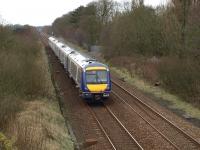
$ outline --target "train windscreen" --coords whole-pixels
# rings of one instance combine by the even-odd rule
[[[106,84],[108,80],[107,77],[107,71],[105,70],[88,70],[90,71],[86,71],[86,83],[89,84]]]

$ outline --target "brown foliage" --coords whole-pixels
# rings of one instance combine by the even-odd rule
[[[87,10],[89,7],[78,9],[67,15],[66,15],[59,19],[60,25],[57,25],[55,20],[55,30],[64,31],[67,33],[70,32],[69,39],[72,39],[81,45],[81,43],[98,44],[103,46],[103,54],[106,59],[116,65],[127,68],[130,72],[138,74],[142,77],[151,82],[162,81],[165,88],[170,91],[189,101],[189,96],[192,102],[198,103],[200,90],[198,85],[199,83],[199,70],[198,66],[200,63],[200,27],[200,2],[197,0],[172,0],[165,6],[159,6],[158,8],[154,8],[144,5],[142,0],[133,0],[131,4],[124,5],[125,9],[121,8],[122,11],[118,11],[117,6],[112,0],[107,2],[103,0],[101,0],[94,4],[92,9],[96,9],[93,14],[84,13],[83,9]],[[157,58],[160,62],[156,62],[149,61],[153,58]],[[71,14],[76,22],[70,22]],[[90,20],[92,16],[92,21]]]

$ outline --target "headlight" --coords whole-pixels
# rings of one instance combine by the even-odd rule
[[[108,83],[106,89],[106,90],[110,90],[110,87]]]

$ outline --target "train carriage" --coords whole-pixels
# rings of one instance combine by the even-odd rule
[[[70,49],[72,48],[67,47],[65,48],[64,49],[64,64],[63,64],[66,71],[68,71],[68,64],[69,60],[68,59],[68,55],[74,51],[75,50]]]
[[[111,90],[111,83],[110,76],[110,72],[107,66],[101,63],[97,62],[93,61],[95,62],[89,63],[84,67],[83,82],[84,80],[84,82],[82,86],[83,96],[83,97],[88,98],[92,97],[95,99],[104,98],[108,98]]]
[[[59,52],[58,45],[59,43],[55,38],[51,37],[49,39],[49,45],[52,49],[57,57],[59,56]]]
[[[66,71],[69,75],[75,82],[77,86],[80,90],[82,97],[87,100],[101,100],[109,97],[109,95],[111,91],[111,87],[110,72],[108,66],[88,57],[73,49],[72,49],[65,44],[56,40],[56,38],[50,36],[49,40],[49,44],[60,61],[63,64]]]

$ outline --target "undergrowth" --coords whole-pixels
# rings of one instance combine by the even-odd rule
[[[170,107],[173,109],[178,109],[183,111],[189,116],[200,119],[200,110],[197,108],[196,108],[191,104],[187,102],[185,102],[179,97],[172,94],[171,94],[165,90],[159,87],[153,86],[153,85],[146,82],[140,78],[136,75],[130,74],[130,72],[126,69],[119,68],[113,67],[112,67],[110,68],[120,76],[124,78],[125,80],[126,81],[131,84],[138,88],[140,90],[145,92],[146,93],[151,94],[156,97],[156,98],[160,100],[167,101],[172,104],[168,107]]]
[[[64,123],[64,119],[60,112],[56,98],[54,88],[52,84],[45,51],[42,45],[34,28],[29,26],[14,27],[4,26],[0,26],[0,99],[0,149],[6,150],[15,149],[25,150],[30,149],[35,149],[39,150],[46,149],[73,149],[73,146]],[[9,139],[12,139],[12,143]]]

